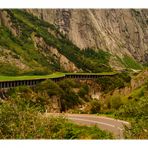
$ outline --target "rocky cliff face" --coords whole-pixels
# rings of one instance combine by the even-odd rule
[[[24,72],[37,71],[49,72],[56,71],[67,71],[76,72],[80,71],[95,72],[110,71],[113,69],[120,70],[125,68],[132,69],[141,69],[143,63],[148,64],[148,58],[148,10],[138,9],[140,10],[108,9],[105,10],[101,9],[82,9],[84,10],[76,9],[27,9],[25,10],[0,10],[0,59],[0,63],[3,67],[4,71],[8,72],[7,68],[10,64],[13,68],[15,65],[15,71],[23,70]],[[7,67],[2,65],[7,64]],[[10,52],[9,56],[6,55]],[[5,75],[5,72],[1,73]]]
[[[77,9],[73,10],[71,9],[65,10],[67,9],[47,9],[49,10],[43,9],[38,10],[36,9],[30,9],[26,11],[31,13],[39,18],[44,20],[50,23],[57,25],[62,33],[63,33],[75,44],[81,49],[88,48],[92,48],[96,50],[102,49],[120,57],[123,57],[123,55],[127,55],[133,57],[137,60],[141,62],[148,62],[148,43],[147,45],[148,39],[148,10],[139,10],[109,9],[108,10],[98,9],[94,10],[88,9],[81,10]]]
[[[75,63],[73,63],[67,59],[64,55],[60,54],[57,49],[50,46],[45,43],[44,39],[40,37],[35,37],[34,35],[33,39],[35,44],[36,49],[42,52],[43,55],[44,53],[45,57],[46,55],[48,60],[48,55],[50,55],[57,61],[59,61],[60,65],[61,68],[66,70],[71,71],[77,72],[78,70],[78,68],[73,64]],[[46,52],[45,50],[46,48]]]

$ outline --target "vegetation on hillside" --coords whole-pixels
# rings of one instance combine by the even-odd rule
[[[84,129],[90,130],[85,127],[80,127],[72,124],[68,122],[64,119],[45,119],[41,118],[40,120],[40,115],[46,111],[50,112],[53,108],[53,100],[55,97],[60,98],[60,102],[59,111],[65,111],[79,113],[104,114],[108,114],[121,119],[127,120],[131,122],[131,127],[126,129],[125,138],[131,138],[142,139],[148,137],[147,132],[148,126],[147,122],[148,116],[147,110],[148,98],[148,83],[135,90],[130,94],[126,96],[122,96],[118,94],[111,95],[110,93],[116,88],[126,85],[130,81],[130,77],[126,74],[122,74],[122,76],[115,75],[113,79],[107,79],[107,88],[109,84],[112,85],[109,89],[104,87],[105,89],[101,91],[104,93],[105,98],[99,99],[101,100],[93,99],[89,96],[90,88],[87,84],[77,81],[68,79],[55,83],[53,81],[49,80],[42,82],[35,87],[31,88],[23,86],[24,87],[19,87],[9,90],[6,96],[7,100],[1,101],[0,106],[0,114],[4,115],[0,117],[4,119],[0,124],[3,130],[0,133],[2,133],[2,137],[19,138],[43,138],[46,131],[48,127],[50,132],[44,137],[55,138],[98,138],[91,133],[93,132],[86,132],[88,134],[80,133],[85,131]],[[18,134],[21,128],[29,128],[30,122],[33,123],[30,129],[24,131],[23,136]],[[50,134],[54,132],[51,130],[56,127],[52,127],[53,123],[58,129],[56,132],[60,133],[60,137],[54,133],[54,135]],[[44,119],[46,123],[50,122],[49,123],[51,129],[44,123]],[[68,135],[61,136],[61,132],[67,133]],[[69,132],[72,133],[72,137],[68,137]],[[20,129],[15,127],[16,125],[20,127]],[[8,126],[4,125],[7,121]],[[39,128],[43,129],[40,131],[38,131]],[[10,135],[5,136],[8,132]],[[117,85],[121,83],[125,85]],[[93,136],[87,136],[91,134]],[[105,136],[104,138],[110,138]],[[100,82],[100,86],[103,87],[101,84]],[[36,116],[39,120],[37,121]],[[94,129],[92,127],[91,131]],[[33,124],[34,126],[32,130]],[[44,132],[41,134],[40,132]],[[12,134],[14,131],[14,135]],[[30,133],[34,133],[33,135]],[[82,135],[86,135],[83,137]],[[11,135],[15,137],[11,137]],[[70,132],[69,130],[70,125]],[[3,132],[6,131],[6,133]]]
[[[131,121],[131,127],[126,129],[125,135],[126,137],[124,138],[133,139],[147,139],[148,137],[148,81],[144,86],[137,89],[131,93],[128,97],[128,102],[123,105],[117,110],[115,115],[119,118],[124,119]]]
[[[71,61],[80,69],[87,72],[100,72],[111,71],[111,69],[109,65],[109,60],[110,54],[107,53],[102,50],[100,50],[96,52],[95,51],[91,49],[87,49],[83,51],[82,51],[64,36],[58,31],[57,27],[41,20],[34,16],[28,13],[23,10],[5,10],[8,14],[12,22],[12,26],[17,30],[18,30],[18,34],[19,35],[15,36],[13,34],[9,29],[2,25],[0,27],[1,27],[0,32],[2,35],[0,38],[0,45],[9,49],[16,53],[18,56],[18,58],[22,58],[26,64],[30,66],[32,70],[30,71],[35,71],[34,74],[37,71],[43,70],[43,72],[46,68],[46,74],[50,72],[51,71],[63,71],[62,67],[60,65],[59,61],[58,61],[48,52],[49,51],[44,49],[42,50],[44,51],[36,50],[36,49],[35,45],[34,47],[33,34],[37,37],[42,37],[46,43],[49,46],[57,48],[57,50]],[[43,51],[46,53],[46,57],[43,53]]]
[[[56,84],[50,85],[50,81],[48,86],[46,82],[46,84],[42,84],[50,95],[49,96],[45,98],[45,91],[42,87],[38,86],[34,91],[31,89],[27,87],[19,87],[10,91],[8,95],[10,99],[6,100],[0,100],[0,139],[111,139],[113,138],[111,134],[107,132],[103,131],[96,127],[95,126],[91,127],[81,126],[71,123],[66,119],[62,117],[56,117],[46,116],[41,112],[45,112],[45,108],[50,102],[50,96],[53,95],[61,94],[63,93],[59,87]],[[41,94],[38,94],[40,90]],[[39,89],[42,88],[42,90]]]
[[[99,102],[95,103],[100,105],[96,108],[98,109],[96,113],[109,115],[118,119],[126,120],[130,122],[131,123],[130,127],[126,127],[125,129],[126,129],[124,134],[126,139],[147,139],[148,137],[148,109],[147,111],[148,105],[148,83],[145,83],[144,85],[131,92],[131,94],[123,96],[119,94],[114,95],[110,96],[106,96],[106,98],[104,101],[103,99],[98,101]]]
[[[18,59],[19,59],[31,69],[24,71],[20,70],[18,71],[14,71],[13,75],[17,74],[17,75],[25,73],[30,74],[48,74],[52,71],[67,71],[67,69],[64,69],[60,63],[59,59],[57,59],[46,49],[36,49],[41,47],[35,46],[34,39],[36,37],[42,38],[48,46],[56,48],[59,52],[76,65],[81,71],[90,72],[99,72],[112,71],[112,70],[109,64],[109,61],[111,54],[100,49],[96,49],[96,50],[88,48],[83,50],[81,50],[76,46],[61,33],[56,25],[50,24],[28,13],[24,10],[20,10],[16,9],[11,10],[7,9],[8,10],[0,10],[7,12],[7,17],[10,18],[12,24],[11,25],[12,30],[8,27],[7,27],[2,23],[0,26],[0,47],[6,48],[10,50],[16,54]],[[118,58],[120,63],[129,69],[140,69],[143,67],[133,59],[127,56],[122,59]],[[17,31],[15,36],[12,32],[13,29]],[[3,74],[11,75],[6,70]],[[16,67],[9,63],[14,70]],[[8,68],[6,67],[3,71]]]
[[[5,75],[14,76],[18,75],[20,70],[18,69],[20,68],[18,68],[14,65],[9,64],[5,63],[0,63],[0,75]]]
[[[0,99],[0,138],[6,139],[10,138],[13,139],[15,138],[20,139],[24,138],[31,139],[41,138],[52,139],[102,139],[113,138],[110,134],[100,130],[96,127],[90,127],[80,126],[73,124],[61,117],[62,118],[43,117],[42,114],[46,111],[51,111],[53,108],[53,97],[60,98],[59,101],[60,105],[58,110],[63,111],[68,111],[81,113],[102,114],[109,114],[115,117],[130,121],[131,123],[131,127],[126,129],[125,138],[144,139],[148,139],[148,82],[128,95],[122,97],[120,94],[112,95],[114,90],[122,88],[128,85],[131,79],[128,72],[123,72],[112,77],[104,76],[99,78],[94,82],[100,86],[99,91],[103,94],[99,100],[95,99],[92,99],[89,93],[90,90],[89,85],[73,80],[68,79],[55,83],[51,80],[47,80],[32,88],[26,87],[19,87],[9,90],[5,97],[5,101]],[[57,27],[41,20],[23,10],[0,10],[2,11],[6,11],[11,21],[11,28],[5,26],[2,21],[0,25],[0,47],[7,49],[14,53],[13,58],[18,59],[30,68],[27,70],[21,70],[14,64],[1,61],[0,64],[0,75],[7,75],[0,77],[0,80],[6,80],[38,78],[60,77],[65,74],[57,73],[51,76],[47,75],[54,71],[67,71],[67,69],[63,69],[58,59],[55,59],[53,55],[46,49],[38,49],[38,45],[35,46],[34,37],[41,37],[48,46],[56,48],[60,54],[64,55],[68,59],[75,64],[80,71],[89,73],[94,72],[108,72],[112,71],[109,62],[111,54],[100,49],[96,50],[87,48],[88,49],[81,50],[76,46],[61,33],[59,31]],[[120,63],[128,69],[134,69],[138,70],[144,68],[132,58],[128,56],[125,56],[121,59],[117,57]],[[17,31],[16,36],[11,29],[13,29]],[[19,77],[9,77],[19,75]]]
[[[124,72],[122,73],[121,73],[112,77],[110,77],[104,76],[97,79],[96,81],[101,87],[101,91],[105,92],[106,93],[115,89],[116,88],[121,88],[125,86],[126,86],[126,84],[130,82],[131,78],[128,74],[129,73]]]
[[[125,66],[125,68],[129,69],[130,71],[130,69],[141,70],[143,68],[142,64],[139,63],[131,57],[130,57],[126,55],[122,58],[122,59],[118,57],[117,58],[119,62]]]

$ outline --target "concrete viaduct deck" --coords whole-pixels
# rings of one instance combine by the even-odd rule
[[[106,76],[110,76],[110,77],[115,75],[118,73],[67,73],[63,74],[64,75],[57,77],[59,76],[53,77],[37,78],[32,78],[17,80],[14,79],[10,80],[12,79],[4,80],[0,80],[0,89],[11,88],[19,86],[34,86],[43,81],[48,80],[46,79],[50,79],[55,82],[56,82],[60,81],[64,79],[81,79],[79,80],[95,79]]]

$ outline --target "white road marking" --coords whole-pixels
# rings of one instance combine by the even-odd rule
[[[102,122],[89,120],[83,119],[72,117],[68,117],[68,119],[69,119],[73,120],[71,119],[76,120],[83,121],[87,122],[100,124],[109,126],[115,128],[116,128],[116,126],[114,125]],[[117,127],[119,130],[124,130],[119,127]]]
[[[90,119],[85,119],[85,117],[88,118],[101,119],[105,119],[113,121],[116,123],[118,122],[120,123],[129,124],[131,124],[125,121],[114,119],[109,118],[107,117],[103,117],[92,115],[91,116],[84,114],[85,115],[73,114],[58,114],[48,113],[49,116],[49,114],[54,116],[56,116],[54,115],[58,116],[60,115],[67,118],[67,119],[75,121],[82,121],[90,123],[99,124],[97,125],[101,124],[99,125],[105,125],[116,129],[117,131],[113,131],[115,132],[111,131],[116,135],[117,133],[119,137],[119,134],[122,138],[122,133],[124,129],[124,127],[122,127],[123,125],[121,124],[119,125],[114,125],[114,123],[111,124],[107,123],[109,121],[104,122],[98,121],[94,121]],[[120,128],[120,125],[122,126]],[[116,132],[118,131],[118,133]]]
[[[129,124],[129,122],[120,120],[118,119],[113,119],[108,117],[94,116],[90,116],[91,118],[100,119],[98,118],[102,119],[100,118],[105,119],[115,121],[121,122],[122,123]],[[75,116],[79,117],[77,116],[84,117],[85,117],[85,115],[84,116],[80,115],[71,114],[73,115],[71,116]],[[87,117],[89,117],[89,115],[86,116]],[[68,117],[70,115],[69,113]]]
[[[117,127],[114,125],[103,122],[95,121],[83,119],[78,118],[74,117],[69,117],[67,118],[76,120],[89,122],[94,123],[105,125],[116,128],[122,131],[123,131],[123,129],[119,127]]]
[[[117,121],[122,123],[129,124],[129,122],[120,120],[118,119],[114,119],[106,117],[103,117],[99,116],[99,118],[106,119],[114,121]]]

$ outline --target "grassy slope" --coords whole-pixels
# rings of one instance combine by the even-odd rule
[[[134,59],[133,58],[128,56],[124,56],[122,59],[118,57],[117,58],[121,64],[125,66],[125,68],[130,69],[140,70],[143,69],[143,66]]]

